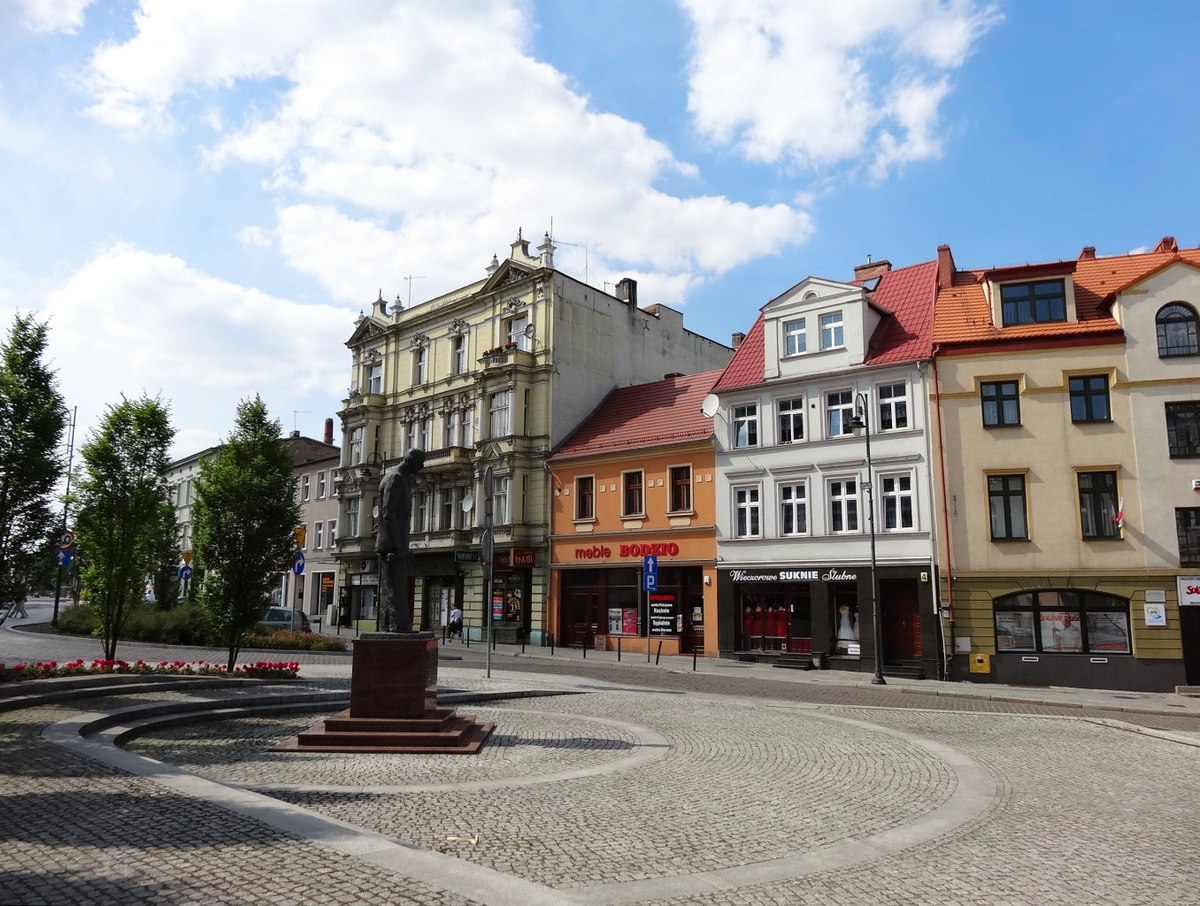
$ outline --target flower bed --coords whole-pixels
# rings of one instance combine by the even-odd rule
[[[152,674],[198,676],[230,676],[238,678],[271,679],[295,679],[299,671],[299,662],[271,662],[261,661],[237,666],[230,672],[225,665],[202,661],[190,662],[178,660],[149,664],[141,659],[131,662],[118,659],[110,660],[97,659],[87,663],[81,658],[61,665],[54,661],[23,663],[10,666],[0,663],[0,682],[97,674]]]

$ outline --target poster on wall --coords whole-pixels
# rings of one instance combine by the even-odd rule
[[[618,607],[610,607],[608,610],[608,634],[622,634],[623,630],[623,624],[622,609]]]
[[[674,611],[675,599],[674,595],[661,593],[650,593],[649,598],[649,615],[650,635],[665,636],[673,634],[674,630]]]
[[[1180,576],[1177,578],[1179,607],[1190,606],[1200,607],[1200,576],[1196,575]]]
[[[638,610],[635,608],[622,608],[622,633],[629,635],[639,635],[639,629]]]
[[[1162,627],[1167,625],[1166,612],[1166,605],[1161,603],[1144,603],[1145,622],[1147,626]]]

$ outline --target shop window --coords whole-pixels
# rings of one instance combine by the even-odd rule
[[[689,464],[669,467],[670,501],[670,513],[688,513],[692,511],[692,470]]]
[[[1200,354],[1200,344],[1198,344],[1198,320],[1196,311],[1190,306],[1179,301],[1163,307],[1156,315],[1156,324],[1158,351],[1159,357],[1194,356]]]
[[[1200,401],[1165,403],[1169,455],[1172,459],[1195,458],[1200,457]]]
[[[1016,380],[980,382],[980,394],[982,407],[983,425],[987,427],[1016,426],[1020,424],[1019,386]]]
[[[779,400],[777,404],[778,428],[778,443],[785,444],[804,440],[804,402],[803,398]]]
[[[1080,654],[1128,654],[1131,650],[1128,600],[1100,592],[1073,589],[1049,590],[1043,589],[998,597],[993,602],[997,652],[1071,653]]]
[[[580,476],[575,479],[575,520],[591,520],[595,519],[594,494],[595,485],[594,476]]]

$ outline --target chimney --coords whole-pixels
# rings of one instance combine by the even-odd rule
[[[746,335],[744,332],[737,331],[739,332],[733,332],[731,336],[731,345],[734,350],[737,350],[745,339]]]
[[[1077,260],[1094,260],[1096,257],[1096,248],[1093,246],[1086,246],[1081,249]]]
[[[333,418],[326,418],[324,424],[323,442],[327,445],[333,445]]]
[[[939,289],[945,289],[951,286],[956,268],[949,244],[938,245],[938,262],[937,285]]]
[[[854,267],[854,279],[861,282],[876,276],[889,272],[891,269],[891,262],[885,259],[877,262],[872,262],[869,255],[866,263]]]
[[[622,301],[635,308],[637,307],[637,281],[631,278],[626,277],[618,281],[615,288],[615,295],[617,299]]]
[[[290,437],[297,439],[301,437],[299,430],[294,430],[290,433]]]
[[[683,372],[672,372],[664,374],[664,380],[670,380],[680,378],[685,376]]]
[[[1160,253],[1166,252],[1173,253],[1178,253],[1179,249],[1175,237],[1171,236],[1164,236],[1159,242],[1153,252]]]

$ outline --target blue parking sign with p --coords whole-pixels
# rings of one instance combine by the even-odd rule
[[[644,588],[645,591],[653,591],[657,590],[657,556],[653,555],[645,555],[643,560]]]

